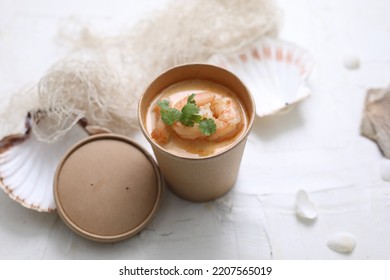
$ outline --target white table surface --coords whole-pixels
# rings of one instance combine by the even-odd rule
[[[366,90],[372,87],[386,87],[390,82],[390,2],[386,0],[294,0],[279,0],[278,4],[283,12],[283,23],[279,37],[306,48],[315,59],[315,68],[309,80],[313,95],[288,114],[257,120],[247,143],[237,183],[230,193],[210,203],[191,203],[180,199],[167,191],[160,210],[150,225],[136,237],[116,244],[99,244],[80,237],[67,228],[56,213],[40,213],[24,208],[0,191],[0,259],[390,259],[390,183],[382,180],[379,170],[382,157],[376,145],[358,134]],[[37,82],[52,64],[62,57],[66,51],[55,42],[59,21],[74,16],[110,31],[132,24],[158,7],[163,7],[166,1],[56,1],[0,0],[0,110],[5,107],[11,94],[26,84]],[[297,219],[294,211],[296,191],[304,188],[318,207],[318,219],[311,223],[305,223]],[[356,236],[357,246],[351,254],[340,254],[330,250],[326,245],[327,240],[336,232],[348,232]],[[360,69],[349,70],[342,63],[347,56],[356,56],[360,61]],[[151,152],[148,144],[140,133],[134,138]]]

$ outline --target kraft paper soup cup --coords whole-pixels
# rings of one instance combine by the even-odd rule
[[[252,128],[255,116],[255,106],[254,101],[250,93],[246,87],[237,76],[225,69],[216,66],[205,64],[185,64],[169,69],[156,78],[146,89],[140,99],[138,107],[138,116],[141,128],[144,135],[150,144],[158,163],[162,174],[171,190],[180,197],[187,200],[198,202],[202,202],[212,200],[221,196],[227,192],[234,186],[238,173],[247,137]],[[168,150],[154,140],[148,131],[147,124],[147,115],[151,104],[157,95],[170,86],[179,82],[189,80],[200,80],[198,79],[214,82],[227,88],[235,94],[235,96],[242,105],[247,123],[239,137],[226,149],[218,153],[202,157],[194,157],[177,154]]]

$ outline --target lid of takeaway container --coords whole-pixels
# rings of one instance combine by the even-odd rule
[[[63,221],[75,232],[89,239],[104,242],[115,242],[131,237],[143,229],[150,221],[156,212],[162,196],[163,179],[154,160],[142,147],[125,137],[112,134],[103,134],[87,138],[74,146],[64,157],[57,168],[54,180],[54,194],[58,212]]]

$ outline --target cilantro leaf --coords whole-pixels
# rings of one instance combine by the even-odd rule
[[[161,113],[162,118],[163,122],[169,126],[172,126],[174,122],[176,122],[180,120],[181,113],[180,112],[180,111],[174,108],[170,108],[167,110],[162,110]]]
[[[195,98],[195,94],[194,93],[190,95],[187,99],[187,104],[191,104],[196,105],[196,103],[194,99]]]
[[[184,125],[189,127],[193,127],[195,123],[198,123],[202,118],[199,114],[199,109],[196,105],[191,103],[187,103],[182,109],[181,111],[180,122]]]
[[[157,102],[158,106],[162,109],[160,110],[169,110],[170,108],[170,102],[167,100],[162,100]]]
[[[178,110],[174,108],[170,108],[169,105],[169,101],[167,100],[161,100],[163,101],[158,101],[157,103],[161,110],[160,111],[162,119],[162,120],[166,125],[171,126],[174,124],[172,123],[179,121],[181,114],[182,113]]]
[[[199,122],[199,128],[202,133],[207,136],[209,136],[215,133],[216,131],[216,125],[213,119],[209,118],[208,119],[204,118]]]

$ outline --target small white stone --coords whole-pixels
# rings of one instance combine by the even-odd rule
[[[348,69],[350,70],[354,70],[359,68],[360,66],[360,61],[358,57],[354,56],[346,56],[343,61],[344,66]]]
[[[348,253],[352,252],[355,248],[356,246],[356,242],[355,238],[352,234],[344,232],[339,232],[334,235],[328,240],[327,245],[330,249],[336,252],[341,253]]]
[[[380,172],[381,176],[384,181],[390,182],[390,159],[383,158],[381,161],[380,168]]]
[[[303,190],[299,190],[297,193],[296,198],[296,215],[302,218],[312,220],[316,218],[317,216],[317,209],[315,205],[309,198],[307,193]]]

